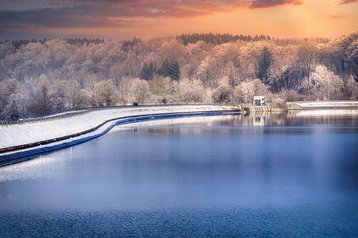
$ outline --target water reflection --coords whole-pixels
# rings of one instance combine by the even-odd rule
[[[118,127],[111,131],[111,133],[115,133],[116,131],[129,130],[139,133],[146,134],[147,130],[140,130],[144,127],[151,133],[160,133],[165,134],[169,132],[174,133],[174,132],[182,134],[189,133],[199,126],[202,127],[207,127],[211,130],[219,129],[224,131],[236,129],[251,130],[250,127],[268,127],[262,129],[269,130],[269,127],[281,127],[281,131],[294,130],[292,127],[303,127],[296,130],[297,131],[303,131],[305,127],[311,127],[315,126],[317,131],[324,130],[319,126],[333,126],[337,127],[344,126],[348,126],[352,127],[358,126],[358,110],[310,110],[308,111],[301,111],[279,112],[272,113],[268,112],[255,112],[247,114],[222,116],[202,117],[185,118],[143,122],[125,126]],[[270,132],[274,133],[277,129],[278,134],[280,128],[277,128]]]
[[[358,126],[358,110],[353,109],[351,110],[330,110],[313,110],[301,111],[279,112],[275,113],[265,112],[255,112],[239,116],[237,119],[241,121],[234,125],[255,126],[301,126],[324,125],[347,126]]]
[[[203,228],[212,225],[202,218],[209,216],[219,227],[235,231],[238,226],[231,226],[231,221],[246,220],[239,226],[250,230],[250,224],[262,225],[261,221],[273,230],[279,224],[290,221],[288,227],[280,227],[282,234],[304,235],[306,227],[300,227],[303,221],[322,232],[328,227],[344,230],[345,234],[354,234],[358,219],[358,130],[357,111],[349,110],[336,113],[299,112],[289,113],[253,113],[248,115],[201,117],[186,118],[147,122],[119,127],[102,137],[84,144],[46,155],[31,161],[0,168],[0,218],[6,230],[15,227],[12,219],[6,219],[1,214],[7,214],[11,218],[20,216],[24,212],[31,212],[22,224],[38,227],[37,223],[30,223],[40,215],[55,211],[60,222],[70,212],[79,217],[82,212],[99,212],[108,220],[111,227],[117,227],[116,221],[124,212],[141,217],[147,210],[157,215],[165,211],[173,224],[182,224],[182,219],[177,212],[190,211],[189,216],[196,214],[195,223],[190,225]],[[84,223],[93,224],[93,230],[100,229],[86,214]],[[141,219],[144,232],[151,225]],[[340,235],[335,230],[329,234]],[[137,227],[136,222],[128,227]],[[183,235],[190,235],[190,229]],[[277,223],[276,217],[283,218]],[[68,231],[65,225],[61,230]],[[119,230],[127,230],[128,226]]]

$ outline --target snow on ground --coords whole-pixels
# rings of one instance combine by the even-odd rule
[[[294,103],[305,109],[313,108],[334,107],[357,107],[358,105],[358,101],[296,101]]]
[[[354,118],[357,118],[358,120],[358,109],[316,109],[314,110],[307,110],[295,111],[291,114],[289,114],[289,116],[294,115],[294,117],[301,117],[305,118],[316,117],[323,117],[328,116],[326,117],[333,116],[337,117],[341,116],[343,117],[348,115]]]
[[[108,109],[98,110],[78,115],[62,118],[49,119],[41,121],[27,122],[22,124],[0,125],[0,148],[2,148],[36,142],[55,138],[81,132],[93,128],[106,121],[115,118],[139,115],[143,115],[164,113],[185,112],[209,111],[232,110],[236,108],[230,106],[208,105],[178,105],[174,106],[162,106],[140,107],[129,107]],[[99,130],[104,130],[103,127]]]

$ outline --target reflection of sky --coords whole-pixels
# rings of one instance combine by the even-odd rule
[[[0,210],[29,210],[33,209],[56,210],[96,210],[117,209],[134,210],[168,208],[182,208],[239,207],[254,208],[270,206],[276,209],[287,208],[309,208],[313,206],[337,208],[342,204],[356,204],[358,177],[352,167],[357,164],[358,144],[358,127],[318,126],[239,126],[253,121],[251,116],[231,116],[179,119],[143,123],[129,126],[87,143],[46,155],[34,160],[6,167],[0,168]],[[282,116],[271,117],[266,115],[269,123],[275,123],[273,117],[282,121]]]
[[[173,127],[178,126],[188,128],[191,126],[202,125],[214,127],[218,125],[222,131],[224,126],[232,127],[253,126],[259,127],[266,126],[294,126],[337,125],[342,125],[353,126],[358,125],[358,110],[307,110],[305,111],[296,111],[288,113],[270,113],[266,112],[260,113],[261,112],[243,115],[231,116],[224,116],[196,117],[173,119],[149,121],[137,123],[126,126],[121,126],[112,130],[112,132],[119,130],[135,128],[139,128],[142,126],[150,126],[154,127],[158,125],[165,125]],[[161,130],[164,128],[154,128],[153,129]],[[258,128],[256,131],[259,132]]]
[[[37,159],[33,159],[26,161],[20,163],[22,164],[16,164],[3,167],[0,170],[1,171],[0,178],[0,183],[21,179],[36,178],[40,179],[48,177],[52,177],[55,175],[50,171],[55,168],[58,169],[64,169],[58,161],[58,157],[54,156],[45,155],[40,157]]]

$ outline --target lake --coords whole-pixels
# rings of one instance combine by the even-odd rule
[[[77,146],[44,155],[29,161],[0,168],[0,237],[62,237],[66,236],[151,237],[316,237],[324,236],[335,237],[356,237],[358,233],[358,110],[323,110],[278,114],[263,114],[199,117],[146,122],[119,127],[102,137]]]

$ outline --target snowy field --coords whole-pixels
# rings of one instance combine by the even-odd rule
[[[87,113],[64,118],[59,118],[33,122],[27,122],[22,124],[2,125],[0,127],[0,148],[3,148],[46,140],[78,133],[95,127],[106,121],[111,119],[130,116],[154,114],[167,113],[192,112],[232,110],[237,109],[231,106],[207,105],[180,105],[178,106],[163,106],[141,107],[132,107],[109,109],[95,111]],[[97,130],[102,130],[109,125],[105,125]]]
[[[355,108],[351,109],[320,109],[308,110],[292,111],[292,113],[289,113],[288,116],[293,116],[297,118],[305,118],[324,117],[344,117],[348,115],[353,119],[358,120],[358,108]]]
[[[301,107],[303,108],[301,109],[306,109],[325,108],[341,108],[358,107],[358,101],[295,101],[297,102],[292,102],[295,104]]]

